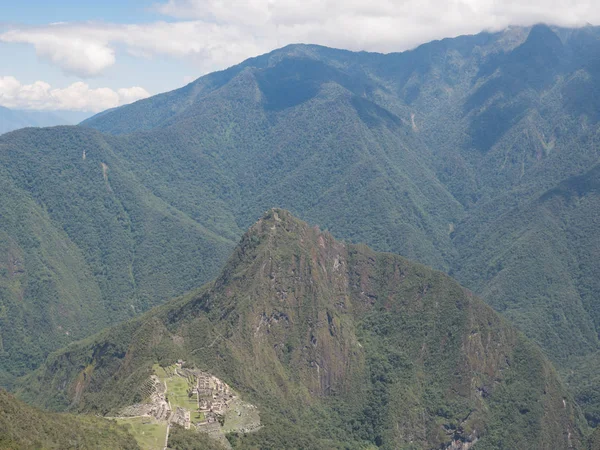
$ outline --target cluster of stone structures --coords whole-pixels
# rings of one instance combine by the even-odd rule
[[[190,428],[190,422],[191,424],[190,415],[190,411],[183,409],[185,408],[177,407],[175,411],[168,419],[170,423],[177,424],[188,429]]]
[[[228,385],[218,378],[208,373],[195,369],[183,368],[184,362],[180,360],[175,366],[171,366],[167,372],[171,374],[163,382],[154,374],[142,388],[148,402],[129,406],[120,411],[120,415],[126,417],[147,416],[172,424],[177,424],[189,429],[193,428],[206,433],[218,440],[227,448],[230,448],[224,433],[234,431],[251,432],[261,428],[260,421],[256,407],[242,401]],[[169,400],[168,384],[173,377],[187,379],[188,387],[187,394],[190,408],[173,405]]]
[[[198,425],[205,423],[211,423],[216,421],[218,416],[224,415],[233,401],[237,398],[228,385],[217,378],[209,374],[201,372],[196,372],[196,385],[190,391],[189,396],[196,396],[198,404],[198,411],[204,414],[205,418],[204,422],[199,422]]]
[[[146,416],[151,416],[159,420],[169,421],[171,416],[171,408],[166,398],[166,386],[159,380],[157,376],[152,375],[150,379],[151,384],[149,388],[150,394],[148,403],[143,403],[131,405],[126,407],[121,410],[120,415],[125,417]]]
[[[191,385],[188,391],[188,396],[195,399],[197,406],[196,412],[202,413],[205,419],[194,424],[195,425],[211,424],[218,422],[219,416],[224,416],[234,400],[238,398],[229,386],[218,378],[210,374],[197,370],[182,368],[182,360],[176,364],[175,375],[189,380]],[[120,412],[124,416],[152,416],[157,419],[179,424],[188,428],[190,427],[190,413],[181,407],[172,412],[168,398],[167,387],[157,376],[151,375],[151,382],[149,403],[138,404],[126,407]]]

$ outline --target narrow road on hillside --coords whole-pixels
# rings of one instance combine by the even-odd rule
[[[170,416],[171,418],[170,414],[168,418],[167,416],[167,426],[165,438],[164,449],[162,450],[167,450],[168,448],[168,441],[170,429]],[[166,399],[168,399],[167,392],[168,390],[168,386],[166,382],[164,380],[165,392],[164,394]],[[170,401],[168,400],[169,408],[172,414],[172,411]]]
[[[167,450],[168,448],[168,442],[170,427],[170,423],[168,423],[167,426],[166,434],[165,438],[164,449],[162,450]]]

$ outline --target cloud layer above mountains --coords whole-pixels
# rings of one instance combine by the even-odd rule
[[[577,26],[600,20],[600,7],[594,0],[458,0],[291,0],[171,0],[153,5],[155,10],[170,20],[145,24],[61,23],[42,26],[13,27],[0,34],[0,41],[15,43],[27,43],[34,46],[39,57],[61,68],[67,73],[83,77],[97,76],[116,63],[120,48],[138,57],[167,56],[194,59],[202,73],[223,68],[247,58],[290,43],[313,43],[342,48],[387,52],[405,50],[430,40],[487,30],[497,30],[510,25],[530,25],[541,22],[565,26]]]

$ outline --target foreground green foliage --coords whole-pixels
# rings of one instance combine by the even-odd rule
[[[159,422],[150,417],[137,417],[124,419],[123,418],[115,419],[117,423],[121,425],[134,437],[141,449],[146,450],[163,450],[164,448],[167,437],[167,424]]]
[[[168,448],[172,450],[225,450],[223,446],[218,442],[210,437],[205,433],[200,433],[184,429],[183,427],[176,425],[171,427],[169,438]]]
[[[0,390],[0,449],[6,450],[47,449],[65,450],[70,449],[135,450],[139,449],[133,437],[127,433],[125,429],[108,420],[96,417],[43,412],[24,404],[4,391]]]
[[[53,355],[42,369],[29,377],[22,386],[22,397],[57,408],[116,415],[120,408],[140,401],[143,387],[157,361],[166,367],[178,359],[220,377],[259,407],[263,428],[253,434],[228,436],[233,448],[363,448],[373,445],[383,448],[440,448],[454,441],[476,442],[476,448],[568,449],[567,435],[575,447],[583,443],[581,415],[541,351],[474,296],[445,275],[391,254],[376,253],[366,247],[341,243],[281,210],[271,210],[246,234],[218,278],[204,288]]]

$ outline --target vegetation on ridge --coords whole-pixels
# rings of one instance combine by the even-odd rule
[[[115,322],[124,320],[197,286],[210,278],[225,259],[234,243],[209,231],[187,215],[167,204],[138,183],[99,133],[90,130],[57,127],[52,129],[28,130],[6,134],[0,146],[0,184],[5,194],[0,199],[0,350],[0,377],[24,374],[38,366],[50,352],[72,341],[89,335]]]

